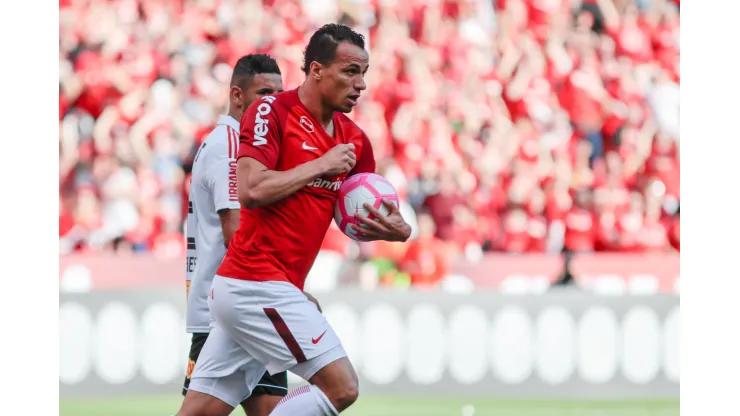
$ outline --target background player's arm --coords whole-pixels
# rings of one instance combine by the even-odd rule
[[[220,221],[223,235],[224,246],[228,248],[231,239],[235,233],[238,228],[239,224],[240,213],[238,209],[225,209],[218,211]]]
[[[240,206],[237,193],[237,179],[235,161],[236,153],[236,149],[227,149],[225,144],[223,149],[213,149],[217,151],[210,155],[214,158],[208,160],[210,165],[206,173],[206,179],[211,192],[215,209],[218,213],[221,225],[223,235],[224,247],[228,246],[239,225],[239,212]]]

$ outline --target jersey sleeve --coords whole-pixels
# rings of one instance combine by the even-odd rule
[[[282,136],[282,130],[277,112],[273,105],[275,97],[271,96],[265,96],[253,103],[247,110],[242,118],[239,142],[239,152],[237,158],[250,157],[265,165],[269,169],[274,170],[278,162]]]
[[[363,131],[362,136],[362,144],[361,153],[358,157],[357,162],[349,175],[350,176],[361,173],[375,173],[376,167],[376,163],[372,146],[372,145],[367,136]]]
[[[226,209],[240,209],[240,205],[238,201],[236,168],[236,131],[228,129],[226,134],[229,134],[229,148],[212,155],[213,159],[210,166],[206,172],[206,180],[211,190],[213,198],[214,206],[216,212]]]

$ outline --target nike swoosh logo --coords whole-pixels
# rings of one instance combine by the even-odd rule
[[[318,338],[312,339],[312,343],[315,344],[317,344],[322,339],[326,332],[326,329]]]
[[[302,145],[302,148],[305,150],[318,150],[318,148],[309,146],[307,143],[307,142],[304,141]]]

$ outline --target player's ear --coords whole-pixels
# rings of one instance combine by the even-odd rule
[[[230,102],[235,105],[239,107],[243,107],[244,101],[244,92],[240,87],[236,85],[232,85],[230,89]]]
[[[316,81],[320,81],[322,77],[323,65],[316,61],[312,61],[309,68],[309,73],[311,77],[313,77]]]

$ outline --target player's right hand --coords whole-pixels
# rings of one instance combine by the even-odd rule
[[[326,153],[320,158],[324,164],[324,174],[330,176],[338,175],[350,172],[356,163],[355,144],[338,144]]]

